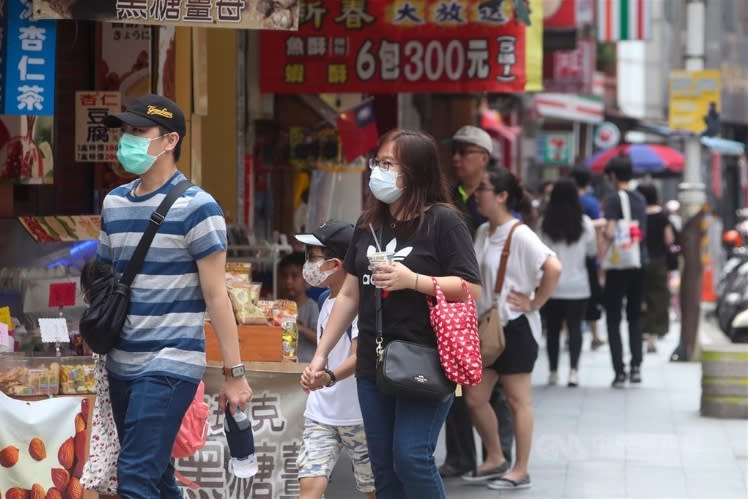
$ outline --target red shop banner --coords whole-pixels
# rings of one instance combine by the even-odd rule
[[[355,92],[370,93],[419,92],[523,92],[525,84],[525,25],[515,18],[512,1],[488,2],[481,0],[445,1],[429,0],[335,1],[301,1],[298,32],[265,31],[261,33],[261,91],[273,93],[320,93]]]

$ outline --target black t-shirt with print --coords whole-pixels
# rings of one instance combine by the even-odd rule
[[[427,211],[421,228],[410,236],[402,235],[396,239],[390,224],[386,223],[382,228],[382,246],[395,252],[395,260],[405,265],[413,271],[422,275],[420,279],[430,276],[459,276],[471,283],[480,284],[480,278],[471,236],[466,224],[458,212],[444,206],[433,206]],[[359,330],[357,354],[356,376],[371,379],[376,378],[375,353],[376,342],[375,315],[375,292],[379,290],[372,285],[367,254],[377,250],[370,228],[357,226],[343,265],[348,273],[357,276],[360,285],[359,296],[358,326]],[[436,338],[430,324],[426,296],[411,289],[384,293],[383,302],[383,335],[385,344],[396,339],[436,346]],[[380,235],[380,229],[375,227],[376,234]]]

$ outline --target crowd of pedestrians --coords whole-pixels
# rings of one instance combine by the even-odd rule
[[[299,305],[299,360],[309,362],[301,377],[301,387],[309,394],[304,416],[303,440],[298,459],[301,499],[321,499],[342,449],[351,457],[357,489],[367,497],[385,499],[446,498],[443,478],[456,477],[501,491],[531,487],[529,468],[533,431],[531,373],[544,343],[550,368],[549,384],[557,384],[563,337],[570,354],[569,388],[584,382],[578,366],[583,348],[583,324],[588,323],[593,350],[604,344],[595,325],[605,308],[615,388],[642,381],[643,332],[647,334],[649,352],[668,329],[668,290],[669,254],[676,232],[659,204],[656,187],[647,184],[631,191],[632,165],[626,157],[614,158],[605,171],[614,189],[600,202],[589,193],[589,172],[575,169],[569,177],[544,185],[541,202],[534,206],[528,191],[510,171],[497,166],[492,137],[478,127],[466,126],[456,131],[451,142],[451,163],[457,183],[450,189],[435,140],[424,132],[396,129],[383,134],[370,160],[369,199],[356,225],[332,220],[295,238],[307,248],[303,255],[290,255],[280,264],[280,290]],[[122,446],[117,466],[122,498],[179,496],[168,454],[181,417],[194,394],[205,366],[198,339],[206,307],[212,315],[227,368],[222,400],[230,411],[244,410],[252,393],[238,358],[237,333],[222,280],[226,251],[226,231],[220,209],[210,196],[193,185],[171,217],[180,217],[180,246],[153,263],[150,275],[137,278],[132,302],[143,310],[141,316],[133,316],[107,361],[113,412]],[[505,333],[506,347],[494,362],[484,366],[481,383],[463,388],[462,396],[431,401],[383,391],[377,381],[380,350],[396,340],[437,347],[426,298],[436,294],[435,281],[448,301],[475,300],[479,315],[496,308]],[[99,260],[121,271],[150,210],[182,176],[175,167],[185,129],[181,111],[170,100],[152,96],[107,119],[110,126],[124,127],[121,161],[140,178],[108,195],[104,204]],[[170,325],[179,312],[172,306],[181,296],[192,299],[195,315],[178,333]],[[626,371],[620,328],[623,305],[626,309],[630,357]],[[445,427],[447,459],[439,468],[434,458],[438,435]],[[180,280],[165,279],[175,258],[188,270]],[[155,119],[147,113],[148,104],[164,107],[172,119]],[[306,287],[328,288],[316,302],[305,295]],[[373,264],[371,257],[385,248],[390,259]],[[632,264],[622,265],[620,252],[636,253]],[[474,449],[474,428],[482,440],[482,456]],[[498,272],[501,258],[506,258],[506,272]]]

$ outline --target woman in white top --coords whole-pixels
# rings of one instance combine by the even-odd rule
[[[538,354],[538,343],[534,337],[541,334],[541,324],[539,310],[551,294],[561,273],[561,265],[550,249],[544,245],[533,231],[525,225],[520,225],[513,233],[504,282],[499,296],[494,293],[501,252],[510,230],[517,222],[512,211],[524,212],[531,205],[516,176],[502,168],[487,172],[475,193],[478,211],[489,220],[478,228],[474,246],[479,264],[483,290],[477,302],[480,316],[497,305],[506,338],[506,348],[494,364],[484,369],[482,381],[478,386],[466,387],[466,400],[472,420],[486,447],[485,461],[475,471],[476,477],[494,474],[502,477],[488,483],[491,489],[514,489],[531,487],[528,466],[533,428],[533,415],[531,401],[531,373]],[[511,469],[501,453],[497,419],[489,401],[493,387],[499,380],[502,384],[513,415],[516,446],[516,461]]]
[[[570,370],[568,386],[575,387],[579,383],[577,370],[582,346],[582,322],[585,315],[586,305],[591,293],[586,264],[586,257],[596,256],[597,251],[595,230],[591,220],[583,214],[576,184],[570,179],[564,178],[554,184],[547,211],[541,226],[541,240],[552,249],[562,263],[563,270],[558,284],[551,297],[544,307],[547,335],[547,352],[550,366],[549,383],[556,384],[558,380],[558,366],[561,325],[566,322],[569,333],[570,353]]]

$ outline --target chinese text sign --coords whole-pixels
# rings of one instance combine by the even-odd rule
[[[7,47],[3,110],[4,115],[37,115],[46,116],[54,114],[55,88],[56,23],[49,21],[33,21],[32,16],[33,9],[31,0],[8,0]]]
[[[383,93],[428,91],[435,92],[470,92],[475,91],[522,92],[525,85],[525,26],[513,17],[512,2],[508,0],[489,2],[474,0],[451,1],[421,0],[353,1],[307,1],[301,4],[298,32],[261,32],[261,91],[280,93],[343,92]]]
[[[79,162],[113,162],[117,161],[116,155],[119,136],[118,132],[104,125],[103,120],[107,115],[120,112],[121,108],[120,92],[83,91],[85,92],[76,92],[76,127],[75,160]]]

